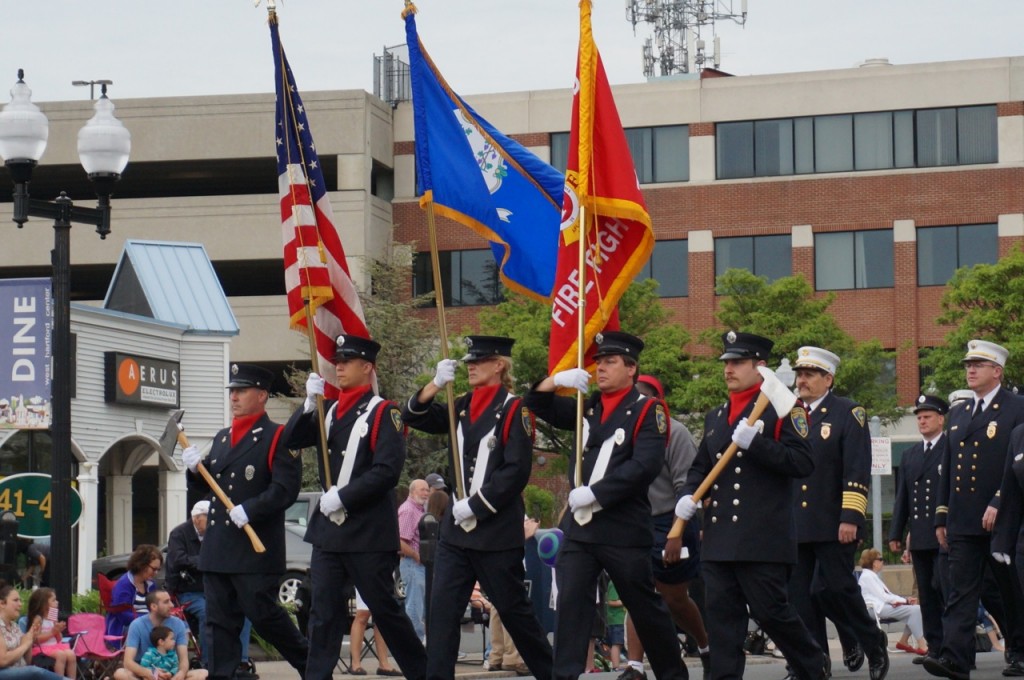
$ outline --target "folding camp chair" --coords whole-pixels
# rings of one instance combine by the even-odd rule
[[[67,632],[76,638],[73,648],[79,659],[86,661],[88,676],[95,680],[112,677],[114,671],[121,666],[123,655],[123,638],[119,636],[109,636],[105,635],[106,623],[103,615],[90,613],[79,613],[69,616]]]

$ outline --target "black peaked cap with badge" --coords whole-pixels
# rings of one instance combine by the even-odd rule
[[[593,356],[594,360],[606,356],[617,355],[628,356],[637,361],[645,345],[639,337],[620,331],[605,331],[596,335],[594,339],[597,349]]]
[[[230,366],[228,379],[229,381],[225,389],[255,387],[269,391],[274,377],[273,373],[269,370],[255,365],[234,363]]]
[[[914,415],[923,410],[931,410],[936,412],[941,415],[945,415],[949,409],[949,404],[944,400],[938,396],[921,394],[918,398],[913,410]]]
[[[337,335],[335,343],[336,349],[332,361],[336,361],[360,358],[372,363],[376,362],[377,355],[381,348],[380,344],[370,339],[355,335],[347,334]]]
[[[774,345],[773,341],[758,335],[730,330],[722,335],[724,353],[718,359],[720,360],[753,358],[752,359],[768,361]]]
[[[465,337],[464,341],[468,351],[460,360],[464,362],[472,362],[495,356],[511,357],[511,350],[515,340],[511,338],[496,336],[471,335]]]

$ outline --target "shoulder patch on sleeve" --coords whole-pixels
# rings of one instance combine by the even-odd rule
[[[802,438],[807,438],[809,432],[809,428],[807,414],[802,406],[795,406],[790,413],[790,419],[798,435]]]
[[[655,408],[657,429],[660,434],[664,434],[667,430],[667,415],[664,407],[660,402]]]
[[[397,431],[401,432],[403,425],[401,414],[399,410],[394,408],[390,410],[391,419]]]
[[[866,412],[864,408],[860,406],[855,406],[851,412],[854,417],[862,428],[865,426],[866,420]]]
[[[533,437],[533,425],[531,415],[529,409],[525,406],[521,408],[521,418],[524,430],[529,437]]]

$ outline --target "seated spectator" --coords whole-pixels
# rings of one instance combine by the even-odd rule
[[[3,585],[0,589],[0,633],[3,637],[4,646],[0,650],[0,676],[5,680],[63,680],[61,676],[45,669],[28,663],[32,648],[42,628],[42,621],[38,619],[32,621],[27,631],[23,633],[18,623],[21,613],[22,602],[19,592],[11,586]]]
[[[355,615],[352,621],[350,632],[350,675],[366,675],[367,671],[361,667],[361,660],[366,628],[372,614],[356,589],[355,594]],[[379,665],[376,675],[400,677],[404,674],[400,671],[391,667],[386,644],[378,629],[374,636],[374,644]]]
[[[179,672],[179,662],[176,650],[176,638],[174,633],[170,628],[160,625],[153,628],[150,634],[150,642],[152,646],[144,653],[139,663],[144,668],[151,671],[155,680],[166,677],[172,677]]]
[[[924,637],[922,618],[920,607],[915,598],[905,598],[894,594],[886,586],[879,575],[885,564],[878,549],[869,549],[862,552],[860,563],[862,568],[859,583],[865,603],[872,608],[878,619],[895,619],[904,623],[904,633],[895,646],[902,651],[923,655],[927,654],[927,643]],[[909,640],[912,635],[918,647],[910,647]]]
[[[47,668],[52,664],[53,672],[58,675],[62,675],[73,680],[77,674],[77,657],[68,644],[63,641],[63,632],[66,627],[65,622],[58,620],[59,605],[54,589],[44,587],[34,591],[29,599],[27,621],[41,621],[40,633],[36,638],[32,649],[33,663]],[[40,663],[34,658],[42,654],[46,663]]]
[[[127,565],[128,571],[117,580],[112,588],[111,601],[106,617],[107,635],[116,636],[123,636],[125,631],[133,620],[147,613],[146,600],[147,594],[155,589],[154,577],[162,565],[163,559],[161,552],[156,546],[149,544],[140,544],[130,555]]]
[[[181,619],[171,616],[173,605],[169,594],[164,589],[154,589],[145,598],[148,614],[132,621],[128,628],[123,658],[123,667],[114,672],[114,680],[170,680],[172,676],[169,672],[159,669],[155,671],[141,666],[140,661],[154,645],[152,641],[152,631],[161,625],[171,630],[174,636],[174,646],[179,671],[173,675],[176,680],[205,680],[208,672],[204,669],[188,670],[187,635],[186,625]]]

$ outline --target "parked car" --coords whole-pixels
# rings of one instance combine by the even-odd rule
[[[296,592],[310,565],[312,550],[312,546],[304,542],[303,538],[312,513],[318,510],[320,492],[300,492],[298,499],[287,509],[285,517],[285,530],[286,570],[279,581],[279,602],[290,603],[294,601]],[[109,579],[115,580],[127,571],[127,564],[130,554],[126,553],[98,558],[92,562],[92,581],[95,588],[97,581],[97,574],[102,573]],[[158,584],[162,584],[166,576],[163,565],[155,577]],[[165,543],[161,547],[165,563],[167,547]]]

